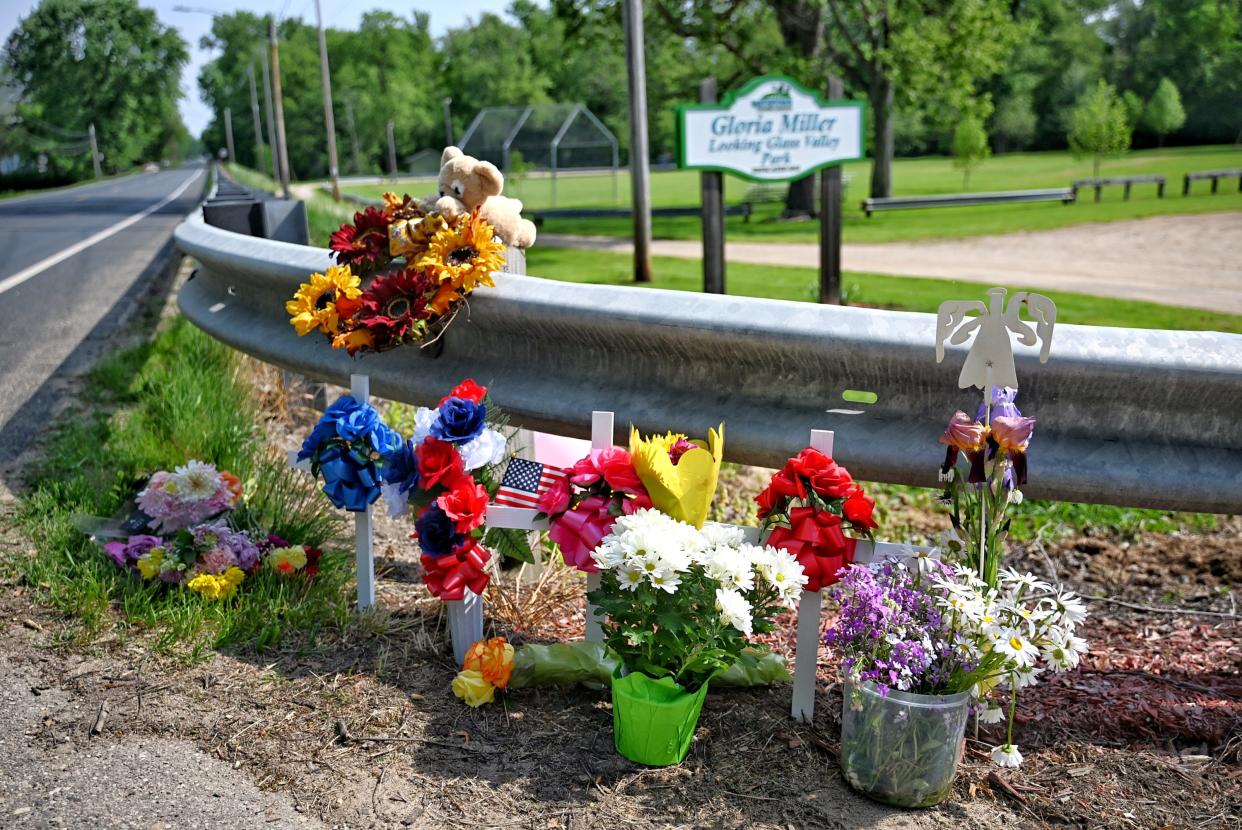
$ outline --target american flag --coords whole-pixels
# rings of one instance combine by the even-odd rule
[[[518,458],[511,459],[502,479],[501,485],[494,499],[496,505],[524,508],[536,508],[540,496],[559,481],[565,479],[569,473],[567,469]]]

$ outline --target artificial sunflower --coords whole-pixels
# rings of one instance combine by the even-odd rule
[[[445,283],[440,285],[435,294],[427,303],[428,308],[436,315],[443,315],[456,303],[463,298],[453,286],[451,283]]]
[[[429,214],[421,218],[395,220],[389,228],[389,251],[392,256],[406,256],[407,261],[413,261],[425,254],[431,241],[437,233],[447,227],[445,219],[440,214]]]
[[[364,211],[354,212],[354,224],[344,224],[330,236],[330,248],[335,252],[337,263],[356,266],[365,271],[373,271],[387,264],[391,257],[388,252],[388,228],[391,220],[383,210],[368,206]]]
[[[301,284],[293,298],[286,303],[286,309],[290,316],[290,321],[300,337],[317,329],[325,334],[334,335],[339,331],[341,315],[336,303],[342,300],[354,300],[361,296],[360,280],[347,265],[330,266],[325,273],[311,273],[308,283]]]
[[[433,287],[431,277],[422,270],[410,268],[391,275],[378,277],[362,295],[362,306],[357,322],[373,334],[375,340],[381,347],[400,344],[405,339],[419,339],[426,330],[426,320],[431,314],[426,300]]]
[[[416,219],[423,217],[426,213],[419,202],[408,194],[398,197],[394,192],[385,192],[382,197],[384,206],[383,211],[392,221]]]
[[[416,265],[429,269],[440,282],[448,283],[463,294],[469,294],[478,285],[495,286],[490,274],[504,265],[504,246],[495,240],[494,229],[477,213],[458,217],[433,237],[426,253],[418,259]]]
[[[337,334],[332,338],[332,348],[337,349],[345,348],[351,357],[363,349],[375,349],[375,338],[371,331],[364,328],[359,328]]]

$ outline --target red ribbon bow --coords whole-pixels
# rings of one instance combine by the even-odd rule
[[[815,592],[838,581],[837,571],[854,562],[856,540],[845,536],[841,530],[842,517],[810,507],[801,507],[790,510],[790,527],[778,526],[771,531],[767,544],[785,549],[796,557],[809,580],[804,590]]]
[[[482,595],[490,577],[484,569],[491,556],[490,552],[479,545],[476,540],[470,539],[452,553],[438,557],[422,554],[423,579],[431,593],[442,600],[451,601],[464,599],[464,589],[469,588],[475,595]]]

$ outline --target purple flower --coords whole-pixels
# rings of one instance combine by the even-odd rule
[[[145,535],[130,536],[126,542],[111,542],[104,545],[105,552],[120,568],[134,568],[138,559],[155,547],[164,546],[164,542],[159,536]]]
[[[1020,417],[1021,413],[1016,406],[1015,401],[1018,389],[1010,387],[993,387],[992,396],[992,418],[994,419],[999,416],[1010,417]],[[981,402],[977,411],[976,420],[983,423],[987,415],[985,402]]]

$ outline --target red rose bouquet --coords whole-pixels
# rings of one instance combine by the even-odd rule
[[[798,560],[809,578],[805,590],[815,592],[838,581],[838,571],[854,561],[855,539],[845,536],[846,529],[868,538],[877,525],[873,517],[874,502],[852,478],[848,471],[827,455],[808,447],[792,458],[772,478],[767,488],[756,497],[763,530],[768,532],[767,544],[790,551]]]

